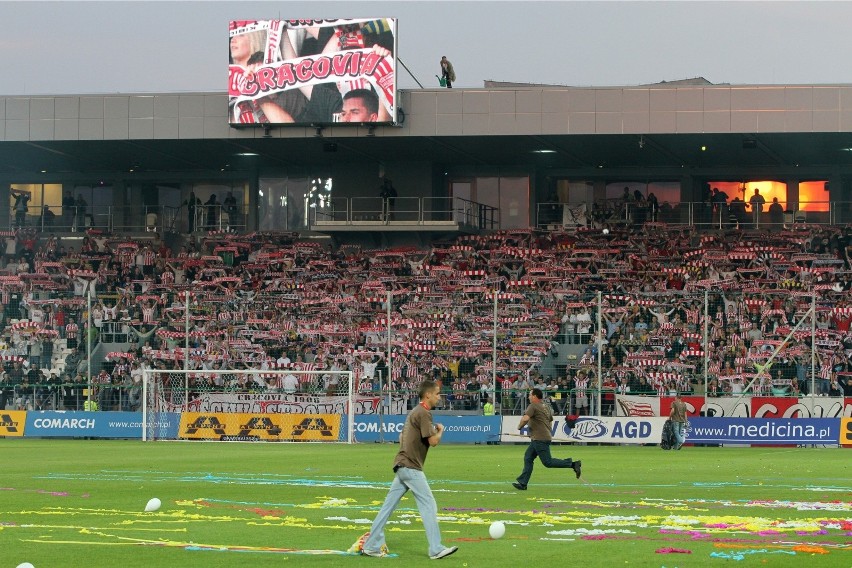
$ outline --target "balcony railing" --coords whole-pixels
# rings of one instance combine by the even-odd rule
[[[232,229],[239,232],[246,229],[246,214],[243,208],[227,208],[222,205],[200,205],[195,208],[192,220],[186,207],[155,206],[133,207],[101,206],[89,206],[85,208],[73,208],[63,211],[62,206],[49,206],[33,209],[23,214],[10,209],[10,229],[25,227],[34,228],[43,233],[80,233],[91,230],[107,233],[118,232],[145,232],[160,233],[167,231],[186,233],[191,229],[197,231]]]
[[[457,197],[399,197],[392,199],[384,199],[380,197],[355,197],[353,198],[333,198],[324,205],[316,204],[311,206],[311,226],[317,228],[336,226],[382,225],[397,226],[427,226],[448,225],[488,230],[499,228],[499,210],[491,206]]]
[[[755,213],[749,207],[714,206],[699,202],[662,203],[657,210],[630,204],[625,205],[619,200],[607,200],[589,204],[569,204],[546,202],[537,204],[532,225],[541,230],[567,230],[583,227],[605,228],[640,226],[650,222],[660,222],[675,226],[693,226],[704,230],[736,228],[768,229],[806,225],[839,225],[852,223],[852,202],[800,202],[795,210],[785,209],[780,214],[769,212],[767,204],[762,212]],[[222,205],[208,206],[202,205],[195,208],[192,220],[186,207],[154,206],[135,207],[93,206],[63,212],[62,206],[50,206],[17,213],[10,206],[8,230],[13,230],[21,226],[34,228],[43,233],[80,233],[90,230],[113,232],[187,233],[193,231],[230,230],[241,232],[248,230],[248,211],[242,207],[227,209]],[[500,210],[496,207],[457,197],[397,197],[391,202],[378,197],[337,198],[309,205],[309,229],[320,230],[341,227],[369,226],[412,227],[448,227],[478,230],[495,230],[500,228]]]
[[[572,229],[580,227],[592,227],[597,228],[627,226],[640,226],[650,222],[659,222],[679,226],[692,226],[705,229],[726,229],[730,228],[767,229],[789,227],[796,224],[829,225],[852,223],[852,202],[827,201],[809,202],[801,201],[795,209],[784,209],[776,213],[768,210],[771,204],[765,204],[762,211],[753,211],[749,204],[744,202],[711,205],[704,202],[665,202],[654,208],[630,202],[626,204],[620,199],[598,201],[594,203],[565,204],[556,202],[537,203],[535,227],[546,230]]]

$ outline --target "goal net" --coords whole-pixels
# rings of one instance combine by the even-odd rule
[[[353,373],[349,371],[253,370],[151,370],[144,371],[143,390],[143,440],[207,440],[228,441],[335,442],[352,443],[354,439],[354,416],[358,411],[353,392]],[[362,406],[379,408],[380,402],[377,396],[375,401],[359,401]]]

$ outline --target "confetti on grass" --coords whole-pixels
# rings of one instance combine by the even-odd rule
[[[285,548],[265,547],[229,546],[207,545],[189,545],[184,547],[185,550],[190,551],[227,552],[256,553],[282,554],[305,555],[334,555],[359,556],[361,553],[335,550],[302,550]],[[393,557],[398,556],[395,554],[387,554],[387,557]]]
[[[440,519],[449,534],[457,533],[455,542],[490,541],[469,530],[471,525],[486,526],[497,517],[520,527],[548,527],[546,535],[537,537],[516,535],[511,538],[545,541],[654,541],[657,554],[707,554],[706,548],[696,551],[680,547],[711,542],[716,549],[710,557],[731,560],[748,560],[750,555],[783,554],[826,555],[852,549],[852,542],[831,542],[841,536],[852,536],[851,501],[819,501],[729,500],[653,498],[549,499],[532,497],[523,509],[492,507],[450,507],[441,509]],[[138,546],[176,548],[191,552],[211,552],[277,554],[282,560],[288,556],[357,556],[359,551],[326,549],[308,550],[284,547],[250,546],[235,542],[202,545],[192,539],[197,523],[228,522],[247,528],[262,526],[360,532],[369,524],[382,501],[362,501],[325,494],[304,502],[247,502],[205,498],[175,499],[169,511],[147,516],[135,511],[47,506],[11,514],[36,515],[47,521],[38,524],[3,521],[0,530],[22,532],[48,528],[52,532],[20,541],[55,545]],[[422,532],[418,515],[412,504],[395,517],[391,531]],[[355,480],[329,479],[328,487],[356,486]],[[74,493],[39,490],[31,491],[66,500]],[[752,508],[753,514],[728,515],[731,506]],[[793,510],[810,513],[795,519],[785,512]],[[85,517],[96,517],[95,525],[83,525]],[[324,510],[324,514],[310,516],[309,510]],[[637,534],[637,529],[652,529],[646,534]],[[55,533],[64,528],[74,534]],[[0,491],[24,491],[1,487]],[[76,496],[88,499],[88,493]]]
[[[692,552],[691,550],[668,547],[664,547],[656,550],[655,552],[659,554],[691,554]]]

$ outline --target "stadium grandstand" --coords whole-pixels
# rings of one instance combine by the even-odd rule
[[[852,85],[718,85],[692,80],[641,86],[584,88],[490,83],[480,89],[427,89],[400,92],[399,120],[394,125],[230,126],[226,93],[0,97],[0,190],[8,206],[0,214],[6,250],[0,261],[2,410],[142,410],[142,370],[198,370],[189,380],[192,394],[212,388],[237,392],[288,392],[274,369],[353,371],[356,394],[415,401],[416,385],[425,375],[443,380],[443,412],[481,414],[484,401],[495,400],[498,414],[522,414],[529,387],[543,387],[556,413],[576,416],[632,414],[641,402],[679,392],[706,399],[852,397],[852,269]],[[304,373],[296,392],[329,393],[344,386]],[[395,198],[381,192],[386,180],[395,188]]]

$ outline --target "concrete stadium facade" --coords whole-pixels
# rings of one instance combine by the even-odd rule
[[[788,209],[798,209],[802,182],[823,183],[830,223],[848,223],[852,165],[852,85],[722,85],[665,83],[632,87],[495,86],[478,89],[427,89],[401,92],[400,121],[396,126],[343,125],[235,128],[227,125],[228,102],[226,93],[177,93],[37,96],[0,98],[0,193],[22,187],[34,194],[30,206],[60,209],[63,192],[81,193],[116,228],[143,228],[149,211],[159,214],[156,228],[184,230],[179,211],[191,191],[201,198],[213,193],[235,192],[241,209],[239,229],[327,232],[304,211],[294,218],[283,211],[304,197],[326,182],[327,198],[346,200],[345,230],[376,229],[370,215],[356,218],[351,200],[377,196],[380,177],[391,177],[401,199],[417,200],[413,220],[405,224],[385,223],[385,230],[439,232],[460,230],[457,222],[443,227],[435,215],[424,215],[424,209],[454,209],[453,197],[488,206],[498,213],[493,223],[475,229],[539,226],[537,205],[557,195],[560,202],[577,203],[612,198],[614,188],[661,184],[681,203],[700,202],[709,183],[740,183],[769,179],[782,185]],[[13,213],[0,208],[0,226],[13,224]]]

